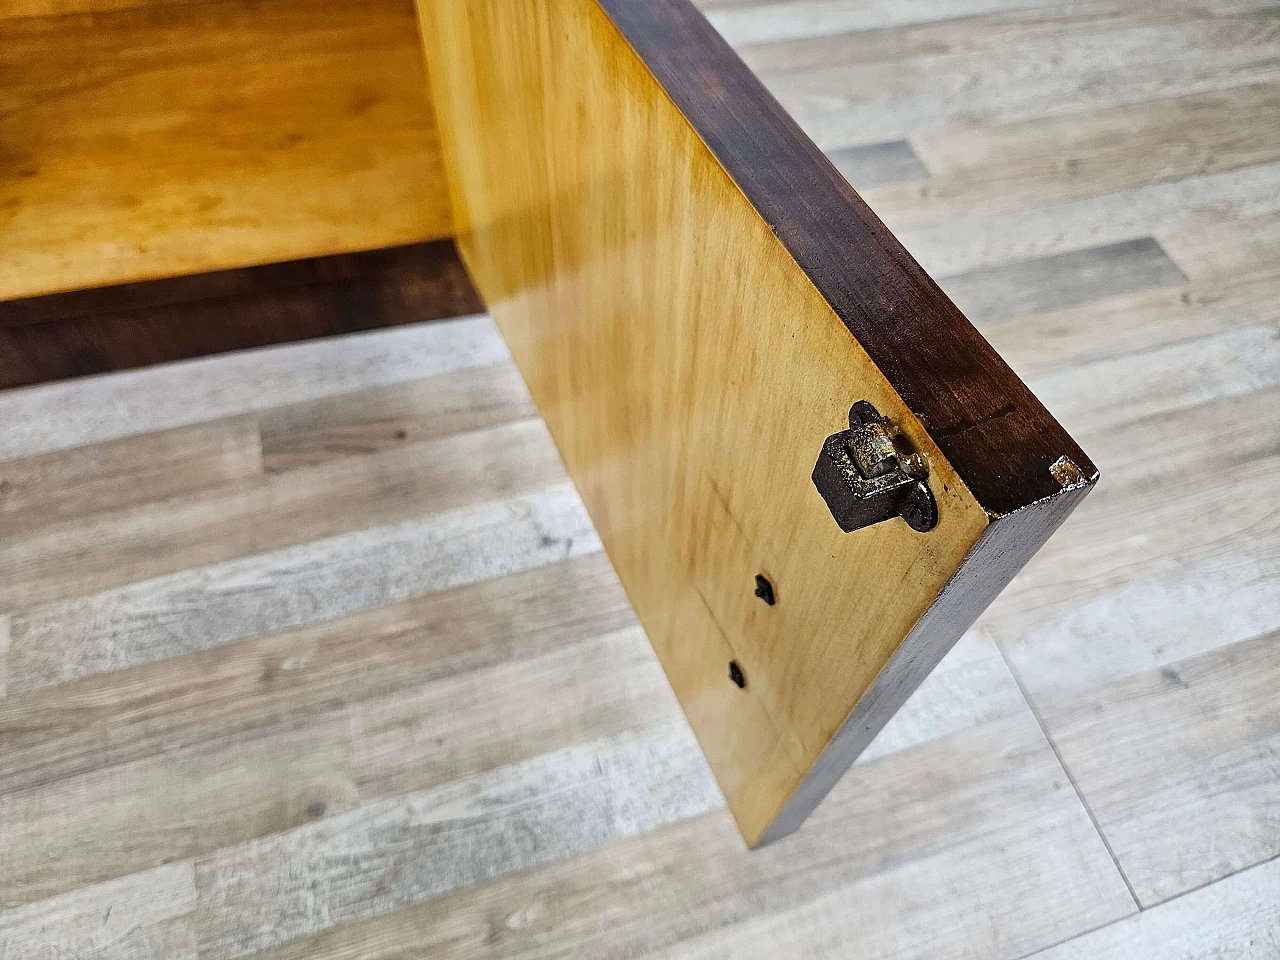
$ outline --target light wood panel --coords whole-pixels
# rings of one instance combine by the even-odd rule
[[[0,18],[0,127],[6,148],[0,154],[0,299],[420,241],[450,235],[450,214],[410,0],[381,0],[355,5],[329,0],[217,0],[199,3],[95,4],[96,11],[74,16],[85,4],[58,4],[42,10],[49,15]],[[17,12],[38,11],[24,3]]]
[[[992,586],[960,582],[948,595],[958,606],[925,614],[994,518],[1060,492],[1047,467],[1060,454],[1088,463],[1055,426],[1025,427],[1043,412],[827,166],[773,183],[762,173],[750,203],[723,164],[726,155],[770,171],[767,146],[735,150],[736,123],[817,156],[689,7],[568,0],[536,5],[426,0],[421,6],[437,111],[441,119],[460,247],[531,389],[749,844],[792,830],[987,600]],[[839,429],[853,400],[870,399],[928,459],[942,520],[925,536],[895,520],[849,536],[841,534],[808,477],[824,437]],[[701,98],[691,73],[702,49],[712,51],[717,91],[728,85],[731,118],[709,132],[687,118],[691,109],[710,112],[719,92]],[[1011,413],[1012,430],[998,441],[986,427],[942,449],[920,420],[949,438]],[[851,259],[841,240],[868,253],[862,274],[817,288]],[[844,206],[831,223],[801,226],[806,208],[825,206],[827,188]],[[756,574],[769,577],[780,600],[769,608],[752,595]],[[1035,521],[1010,535],[1027,545],[1057,524]],[[1013,568],[1026,545],[995,551]],[[746,674],[744,690],[728,680],[731,660]],[[650,72],[659,57],[669,80],[665,90]],[[688,85],[682,110],[670,98],[673,85]],[[779,222],[796,235],[790,248],[778,239]],[[873,342],[877,364],[848,330]],[[639,37],[654,58],[646,63],[633,47]],[[913,326],[923,315],[934,320],[918,337]],[[898,380],[893,385],[877,365],[888,362]],[[664,45],[670,35],[685,38],[675,51]],[[885,335],[891,317],[902,329]]]

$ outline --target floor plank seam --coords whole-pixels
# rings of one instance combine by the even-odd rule
[[[996,642],[996,646],[1035,721],[1068,780],[1114,865],[1128,892],[1137,911],[1141,913],[1144,909],[1129,878],[1125,873],[1110,843],[1076,781],[1075,777],[1065,762],[1043,719],[1035,706],[1021,677],[1000,643]]]

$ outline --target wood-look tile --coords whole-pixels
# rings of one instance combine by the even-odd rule
[[[720,810],[528,871],[444,893],[439,887],[419,890],[422,904],[320,932],[266,954],[274,960],[286,958],[499,957],[639,956],[666,950],[673,957],[720,951],[729,956],[835,956],[856,941],[869,957],[1017,955],[1125,915],[1135,909],[1117,873],[993,645],[977,634],[967,636],[882,734],[877,754],[859,762],[798,834],[755,852],[745,851],[727,813]],[[211,957],[233,955],[238,944],[208,940],[202,922],[201,941]],[[565,825],[552,828],[546,843],[559,844]],[[347,890],[334,880],[317,888]]]
[[[711,23],[730,44],[736,47],[798,39],[825,36],[969,16],[1005,10],[1051,5],[1055,0],[926,0],[910,4],[895,3],[890,0],[873,0],[851,3],[846,0],[788,0],[784,2],[751,4],[739,7],[711,5],[705,12]]]
[[[210,958],[237,958],[340,923],[380,913],[513,871],[526,870],[608,842],[715,809],[723,802],[689,729],[681,720],[645,731],[569,747],[462,782],[399,797],[300,829],[199,858],[196,864],[197,922],[200,956]]]
[[[635,626],[634,615],[605,556],[597,553],[434,593],[300,629],[251,638],[191,654],[173,656],[112,674],[102,674],[0,701],[0,789],[7,793],[174,751],[192,743],[248,737],[277,723],[295,724],[349,702],[381,697],[465,672],[538,657],[554,649]]]
[[[252,417],[239,417],[64,450],[13,461],[0,462],[0,536],[9,537],[59,523],[157,501],[261,475],[263,462],[257,425]]]
[[[1093,360],[1141,352],[1176,343],[1275,323],[1274,303],[1280,292],[1280,214],[1269,214],[1206,227],[1162,232],[1157,241],[1188,279],[1180,286],[1104,297],[1067,308],[982,323],[983,333],[1007,360],[1025,376],[1083,365]]]
[[[859,191],[885,184],[903,181],[917,181],[929,177],[929,172],[920,161],[906,140],[896,140],[883,143],[847,148],[828,152],[828,157],[846,179]]]
[[[972,322],[981,327],[988,323],[1024,315],[1065,309],[1079,304],[1147,289],[1182,285],[1187,278],[1155,241],[1148,237],[1114,244],[983,268],[939,278],[940,285]]]
[[[190,748],[0,796],[0,860],[7,866],[0,878],[0,906],[10,908],[169,863],[354,808],[358,801],[350,734],[344,716],[340,713],[229,742],[199,743]]]
[[[1168,20],[1170,11],[1158,7],[1155,18],[1097,31],[1068,29],[1037,36],[1033,30],[1000,47],[989,39],[977,49],[951,53],[945,41],[941,50],[890,60],[892,45],[869,33],[867,46],[880,39],[883,53],[866,59],[833,58],[803,73],[763,74],[767,86],[821,148],[830,149],[983,125],[993,125],[1280,80],[1280,68],[1273,57],[1272,14],[1268,12]]]
[[[0,913],[0,958],[11,960],[75,958],[79,960],[196,960],[196,942],[190,915],[195,903],[194,869],[189,862],[161,867]]]
[[[1089,248],[1174,231],[1198,230],[1280,212],[1280,162],[1132,189],[1118,193],[1048,205],[1032,209],[994,213],[976,212],[920,227],[898,222],[892,214],[884,214],[885,221],[926,269],[941,276],[1012,261]]]
[[[637,627],[559,648],[536,659],[515,662],[352,704],[349,710],[355,747],[361,760],[361,795],[389,797],[416,792],[591,739],[644,729],[679,718],[677,703],[641,628]]]
[[[1280,609],[1280,536],[1273,504],[1280,501],[1280,421],[1273,415],[1280,392],[1280,359],[1273,353],[1274,327],[1159,349],[1102,364],[1127,384],[1126,390],[1079,401],[1072,413],[1103,474],[1111,478],[1071,520],[1072,536],[1052,541],[990,609],[982,622],[1003,647],[1140,901],[1149,906],[1280,853],[1275,813],[1280,797],[1273,763],[1280,720],[1274,713]],[[1087,370],[1076,370],[1077,397],[1087,397],[1096,381]],[[1117,417],[1115,402],[1144,417]],[[1073,373],[1054,374],[1063,388]]]
[[[381,527],[375,527],[208,567],[193,569],[15,614],[9,662],[9,692],[29,691],[104,672],[122,669],[242,639],[370,609],[432,591],[490,578],[600,550],[600,542],[573,487],[566,481],[533,493]]]
[[[0,459],[8,460],[242,414],[508,360],[509,353],[488,316],[477,316],[261,349],[152,368],[0,392]]]
[[[0,796],[0,854],[18,866],[0,881],[0,903],[10,906],[157,865],[199,855],[418,792],[471,781],[494,770],[595,741],[680,723],[679,710],[642,632],[635,628],[565,644],[557,635],[539,639],[551,649],[533,657],[463,671],[368,700],[353,700],[358,691],[337,687],[311,707],[255,730],[238,729],[226,715],[209,724],[187,724],[168,749],[130,763],[118,764]],[[639,801],[633,793],[616,797],[622,806]],[[90,819],[76,815],[89,802],[95,813]],[[559,800],[553,787],[545,800],[553,806]]]
[[[278,473],[352,455],[362,455],[538,415],[516,367],[508,361],[422,379],[274,409],[261,414],[263,458],[267,471]]]
[[[1230,957],[1234,960],[1268,960],[1280,955],[1280,862],[1274,860],[1167,903],[1155,907],[1033,956],[1027,960],[1211,960]]]
[[[1058,747],[1140,901],[1148,907],[1280,854],[1280,779],[1277,768],[1280,744],[1280,631],[1244,640],[1084,691],[1042,688],[1034,695]],[[1273,614],[1280,610],[1280,562],[1262,576],[1249,579],[1255,571],[1241,570],[1237,576],[1271,596]]]
[[[1183,409],[1224,397],[1238,396],[1280,384],[1280,329],[1270,324],[1105,359],[1033,378],[1032,387],[1040,399],[1071,429],[1097,431],[1118,424]]]
[[[11,621],[7,615],[0,615],[0,699],[5,696],[7,692],[8,669],[7,654],[11,639]]]
[[[1152,4],[1139,7],[1121,0],[1093,0],[1045,6],[1039,5],[941,21],[931,21],[738,47],[738,52],[750,68],[771,84],[777,77],[889,61],[908,61],[945,54],[984,54],[990,57],[1008,57],[1011,51],[1030,42],[1056,42],[1091,46],[1095,37],[1126,29],[1176,23],[1189,19],[1187,10],[1168,4]],[[833,83],[832,91],[844,89]]]
[[[263,476],[155,504],[123,510],[81,522],[73,521],[0,541],[0,610],[14,610],[86,595],[142,579],[441,512],[472,503],[505,498],[563,480],[563,467],[541,420],[529,419],[281,474]]]
[[[880,214],[904,223],[931,220],[937,222],[969,212],[1025,209],[1280,161],[1280,84],[1265,83],[998,125],[912,136],[912,146],[933,176],[928,184],[884,186],[864,192],[864,197]]]

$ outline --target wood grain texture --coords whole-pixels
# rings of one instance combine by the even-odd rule
[[[190,862],[165,866],[13,910],[0,912],[0,958],[16,958],[33,956],[98,960],[126,957],[136,960],[195,960],[196,939],[191,916],[195,903],[194,871]]]
[[[178,638],[150,662],[11,696],[0,703],[4,750],[0,758],[0,782],[6,791],[18,791],[172,752],[195,741],[226,741],[333,711],[337,704],[394,695],[436,681],[452,681],[471,672],[536,659],[557,649],[635,627],[634,616],[607,560],[598,552],[521,571],[511,563],[489,578],[451,588],[447,579],[422,584],[416,597],[278,633],[266,632],[194,652]]]
[[[1280,953],[1280,861],[1272,861],[1190,894],[1175,902],[1156,907],[1035,955],[1028,960],[1207,960],[1218,957],[1231,957],[1240,960],[1266,960]]]
[[[744,51],[749,66],[759,71],[783,106],[824,149],[1003,124],[1280,80],[1280,69],[1274,61],[1270,11],[1262,9],[1204,17],[1152,5],[1082,3],[968,19],[960,24],[934,24],[888,36],[881,30],[799,43],[801,51]]]
[[[982,332],[1088,449],[1108,478],[1008,587],[882,731],[801,831],[748,854],[689,736],[579,500],[562,476],[514,495],[168,573],[12,614],[39,632],[48,659],[16,654],[16,685],[0,703],[0,796],[25,798],[39,834],[0,816],[0,846],[17,853],[50,850],[44,872],[67,892],[0,912],[3,960],[196,960],[256,955],[277,960],[367,960],[694,956],[1002,960],[1270,960],[1276,952],[1276,650],[1280,635],[1276,516],[1280,437],[1274,331],[1280,292],[1280,214],[1180,218],[1174,189],[1146,231],[1186,277],[1172,285],[1125,291],[1126,248],[1108,265],[1086,226],[1108,227],[1104,206],[1055,252],[1052,218],[1041,218],[1045,256],[978,267],[986,305],[1017,298],[1019,311],[982,319]],[[940,55],[975,54],[952,78],[1004,76],[1010,105],[1042,79],[1028,50],[1062,56],[1058,76],[1092,63],[1097,87],[1069,113],[975,117],[962,95],[931,87],[930,122],[902,133],[932,176],[866,191],[873,210],[925,224],[1101,197],[1122,208],[1133,189],[1276,163],[1267,85],[1232,86],[1244,51],[1229,51],[1221,17],[1255,6],[1250,0],[1100,1],[968,15],[949,1],[899,11],[866,3],[869,14],[951,18],[836,34],[744,48],[749,59],[791,68],[891,61],[902,85]],[[463,429],[498,427],[518,403],[508,353],[486,316],[356,334],[0,393],[0,450],[7,461],[63,450],[43,466],[86,493],[125,437],[142,490],[161,492],[174,428],[211,431],[259,419],[285,476],[324,465],[376,459]],[[309,724],[335,743],[358,734],[355,805],[342,793],[313,821],[297,800],[331,780],[272,781],[271,771],[306,770]],[[1129,100],[1128,77],[1159,59],[1161,42],[1201,31],[1176,69],[1220,83],[1212,93]],[[682,796],[712,804],[678,823],[649,820],[659,778],[680,771]],[[224,772],[251,756],[242,806],[188,758],[199,752]],[[218,841],[233,845],[100,884],[92,877]],[[70,491],[81,533],[124,507]],[[1275,48],[1275,13],[1259,6],[1238,44]],[[139,830],[74,845],[94,818]],[[899,104],[897,84],[857,89],[867,103]],[[666,766],[630,779],[642,740]],[[777,25],[781,4],[715,0],[720,10],[761,6]],[[1115,29],[1127,30],[1133,56],[1116,57]],[[21,855],[3,861],[18,876],[36,872]],[[1045,743],[1007,660],[1053,742]],[[151,800],[169,790],[175,816]],[[830,98],[854,91],[832,80]]]
[[[0,462],[0,536],[10,537],[46,526],[165,499],[260,475],[263,468],[262,444],[256,422],[248,416],[49,453],[16,461]]]
[[[973,953],[1017,956],[1065,929],[1084,929],[1133,912],[1132,904],[1070,791],[993,644],[970,634],[882,733],[876,754],[860,760],[816,813],[809,828],[778,844],[747,853],[727,812],[717,811],[525,872],[454,890],[417,906],[325,930],[265,954],[264,960],[352,957],[379,960],[425,954],[446,957],[525,958],[572,955],[578,946],[600,956],[845,956],[855,940],[868,958],[953,956],[950,945],[962,941]],[[317,885],[341,895],[344,886],[331,881]]]
[[[526,420],[388,451],[368,459],[340,461],[278,475],[261,476],[162,502],[100,515],[88,526],[94,534],[86,544],[83,528],[73,524],[58,525],[0,541],[0,609],[41,605],[102,590],[136,580],[324,538],[370,526],[381,526],[534,489],[563,478],[563,469],[540,421]]]
[[[351,254],[91,290],[0,303],[0,389],[176,361],[218,353],[356,331],[471,314],[483,308],[450,241],[436,242],[361,254]]]
[[[348,456],[365,454],[534,416],[537,411],[514,364],[508,362],[461,370],[414,382],[278,408],[261,416],[262,459],[268,472],[277,473]]]
[[[409,243],[449,236],[450,214],[410,0],[380,0],[355,7],[329,0],[222,0],[196,3],[160,3],[125,9],[50,8],[45,16],[0,18],[0,124],[5,141],[0,170],[0,300],[117,283]]]
[[[0,457],[7,460],[290,405],[509,360],[510,354],[488,317],[471,317],[335,339],[325,339],[132,371],[126,375],[86,378],[0,393],[0,413],[7,427],[0,436]]]
[[[542,9],[478,3],[423,3],[422,12],[462,251],[530,386],[749,843],[780,836],[796,825],[1075,501],[1048,470],[1064,454],[1092,478],[1093,466],[699,16],[685,3],[630,5],[567,0]],[[923,539],[896,521],[843,538],[808,479],[817,450],[858,398],[870,398],[929,458],[942,524]],[[750,592],[760,571],[772,579],[781,601],[767,610]],[[726,681],[731,659],[747,674],[745,692]],[[588,131],[609,124],[616,135],[601,141]],[[509,169],[512,154],[525,158],[517,175]]]

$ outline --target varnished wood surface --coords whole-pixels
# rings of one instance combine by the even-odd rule
[[[475,313],[484,309],[450,240],[356,254],[348,254],[0,302],[0,389],[169,362],[253,347]]]
[[[134,0],[23,0],[0,11],[0,180],[0,300],[432,240],[451,235],[449,209],[411,0],[378,0],[356,6],[324,0],[141,2]]]
[[[84,542],[113,529],[115,562],[124,568],[105,590],[75,582],[74,566],[57,585],[60,600],[0,606],[0,957],[401,959],[577,956],[1269,960],[1276,954],[1280,215],[1273,114],[1262,110],[1280,82],[1263,74],[1272,11],[1127,4],[1105,17],[1091,4],[965,12],[951,2],[911,5],[916,22],[847,27],[900,5],[807,5],[845,16],[847,32],[742,48],[753,62],[799,54],[891,62],[899,83],[978,68],[1014,102],[1050,76],[1009,66],[1063,54],[1053,82],[1085,84],[1089,99],[1026,118],[968,113],[942,91],[831,85],[866,120],[911,101],[910,118],[891,131],[926,172],[902,164],[903,148],[861,151],[867,198],[895,232],[967,211],[966,226],[925,265],[1093,456],[1107,479],[992,607],[797,834],[754,853],[746,852],[579,502],[560,474],[470,496],[448,482],[412,500],[384,500],[414,470],[441,470],[426,448],[477,430],[480,438],[531,416],[501,339],[484,317],[374,332],[0,393],[0,490],[19,498],[26,523],[0,510],[5,550]],[[300,493],[262,498],[230,520],[238,538],[230,554],[199,560],[191,503],[239,504],[265,469],[302,489],[319,464],[368,477],[403,468],[367,499],[356,475],[317,504],[359,514],[346,529],[295,509]],[[185,550],[176,567],[130,552],[123,531],[154,528],[153,542]],[[1034,243],[1025,256],[996,244],[1021,212]],[[1179,87],[1136,89],[1143,72],[1190,78]],[[1182,65],[1159,55],[1176,29],[1187,41]],[[713,8],[785,15],[788,3]]]
[[[691,6],[681,0],[640,4],[566,0],[540,6],[442,0],[420,6],[461,251],[511,348],[749,845],[793,831],[951,645],[1082,497],[1096,472],[1089,460],[901,247]],[[841,533],[809,478],[824,438],[846,426],[849,405],[869,399],[928,460],[939,527],[923,536],[898,519],[849,536]],[[1082,471],[1077,489],[1065,490],[1049,467],[1065,456]],[[766,606],[753,593],[757,574],[769,578],[778,603]],[[730,682],[732,662],[746,679]]]

